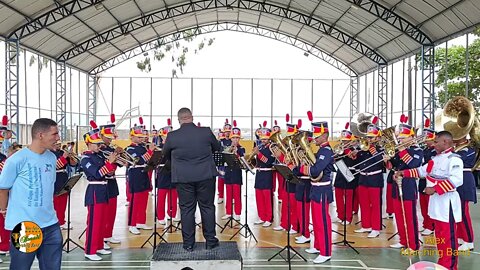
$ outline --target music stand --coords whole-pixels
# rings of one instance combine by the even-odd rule
[[[303,256],[290,245],[290,228],[291,224],[290,217],[290,200],[287,200],[287,210],[288,214],[287,217],[287,227],[288,225],[287,234],[287,245],[267,260],[270,261],[277,256],[282,257],[288,264],[291,270],[291,259],[296,255],[305,261],[307,261]],[[300,182],[296,175],[285,165],[275,164],[274,166],[277,171],[282,175],[287,182],[294,184],[298,184]],[[287,258],[283,257],[281,254],[285,249],[287,252]],[[290,254],[291,250],[294,253],[292,257]]]
[[[154,187],[157,193],[154,197],[154,214],[153,218],[154,220],[153,224],[154,226],[153,231],[151,234],[141,246],[142,249],[148,242],[153,248],[153,253],[155,252],[157,245],[157,237],[161,238],[160,239],[160,244],[163,240],[166,244],[167,243],[166,239],[161,235],[157,232],[157,208],[158,190],[155,185],[155,187]],[[151,170],[155,169],[155,180],[154,182],[156,186],[157,175],[156,170],[156,169],[160,164],[162,160],[163,155],[161,151],[154,151],[153,155],[152,156],[149,160],[146,167],[141,171],[143,172],[147,172]],[[153,236],[153,244],[149,241]]]
[[[346,221],[346,216],[347,210],[346,203],[347,205],[346,194],[348,192],[344,192],[343,199],[345,205],[343,213],[344,214],[343,227],[343,234],[339,234],[343,236],[343,240],[336,242],[332,243],[336,245],[339,244],[345,246],[347,246],[354,250],[358,255],[360,253],[350,244],[354,244],[355,242],[347,240]],[[335,164],[340,172],[348,183],[352,182],[355,178],[346,165],[343,160],[338,160]]]
[[[256,243],[258,243],[258,241],[250,228],[248,224],[248,172],[250,171],[253,175],[254,173],[255,172],[248,170],[245,170],[245,202],[244,206],[245,212],[245,223],[241,225],[237,232],[233,234],[229,240],[232,240],[239,233],[242,237],[247,238],[253,237]],[[245,229],[245,233],[243,235],[241,232],[242,229]],[[240,224],[238,221],[237,222]]]
[[[67,237],[64,242],[62,246],[62,249],[68,253],[72,251],[78,247],[79,248],[83,250],[85,249],[79,244],[74,241],[70,238],[71,210],[71,198],[70,193],[73,188],[82,176],[81,174],[76,174],[71,177],[68,180],[63,186],[61,190],[59,192],[55,193],[55,196],[60,196],[66,193],[68,193],[67,210],[68,217],[67,218]],[[77,247],[74,247],[71,251],[70,248],[70,242],[74,244]],[[66,244],[66,249],[64,249],[64,248]]]
[[[227,164],[227,166],[231,169],[242,169],[242,164],[236,154],[232,153],[225,153],[225,152],[221,154],[223,154],[223,158]],[[230,205],[232,210],[230,215],[221,232],[222,233],[227,227],[228,226],[231,228],[235,227],[234,226],[233,222],[237,222],[235,223],[240,224],[238,221],[233,218],[233,211],[234,213],[233,204],[233,197],[230,203]],[[232,191],[232,198],[233,196],[233,189]]]

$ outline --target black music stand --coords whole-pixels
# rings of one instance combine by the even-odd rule
[[[67,239],[66,237],[64,244],[63,242],[62,248],[67,248],[63,250],[68,253],[72,251],[78,247],[79,248],[83,250],[85,249],[79,244],[74,241],[70,238],[70,234],[71,214],[71,191],[76,184],[78,182],[82,175],[80,174],[76,174],[71,177],[68,180],[63,186],[61,190],[54,195],[56,196],[60,196],[66,193],[68,193],[68,198],[67,211],[68,215],[67,220]],[[70,248],[70,242],[76,246],[71,251]]]
[[[223,154],[223,158],[227,164],[227,166],[231,168],[232,169],[242,169],[242,164],[236,154],[232,153],[221,153]],[[234,213],[233,205],[233,197],[230,203],[232,211],[223,228],[221,231],[221,234],[228,227],[232,228],[234,227],[234,222],[238,223],[236,224],[235,225],[240,224],[238,221],[233,218],[233,211]],[[233,189],[232,191],[232,198],[233,196]]]
[[[358,255],[360,253],[350,244],[354,244],[355,242],[347,240],[346,221],[346,216],[347,210],[346,203],[347,205],[346,194],[348,192],[344,192],[343,199],[345,205],[343,213],[344,214],[343,227],[343,234],[339,234],[343,236],[343,240],[336,242],[332,243],[336,245],[340,245],[347,246],[354,250]],[[353,179],[348,177],[344,174],[341,172],[347,182],[350,182],[354,180],[354,177]],[[352,202],[353,204],[353,200],[352,198]]]
[[[253,238],[257,244],[259,242],[258,241],[250,228],[248,224],[248,174],[249,170],[253,175],[253,171],[252,171],[248,169],[248,170],[245,170],[245,202],[244,206],[245,212],[245,222],[238,230],[235,234],[233,234],[229,240],[231,240],[238,234],[245,238],[249,238],[253,237]],[[241,233],[242,229],[246,229],[244,234]]]
[[[287,220],[287,227],[288,225],[287,234],[287,245],[267,260],[270,261],[277,256],[282,257],[288,264],[291,270],[291,259],[296,255],[305,261],[307,261],[303,256],[290,245],[290,229],[291,225],[290,216],[290,200],[287,200],[287,213],[288,211]],[[282,175],[287,182],[295,184],[301,183],[297,177],[287,166],[283,165],[275,164],[274,166],[277,171]],[[287,258],[283,257],[281,254],[285,249],[287,252]],[[291,257],[291,251],[294,253]]]
[[[157,237],[160,238],[160,244],[163,240],[166,244],[167,243],[166,239],[161,235],[157,232],[157,208],[158,190],[155,185],[155,192],[157,192],[156,196],[154,196],[154,215],[153,220],[154,220],[153,224],[154,226],[153,231],[151,234],[141,246],[142,249],[148,242],[153,248],[153,253],[155,252],[157,245]],[[153,170],[155,170],[155,179],[154,183],[156,183],[157,174],[156,173],[156,169],[160,164],[162,160],[163,155],[161,151],[154,151],[153,155],[152,156],[149,160],[146,167],[143,170],[143,172],[147,172]],[[153,244],[149,241],[153,236]]]

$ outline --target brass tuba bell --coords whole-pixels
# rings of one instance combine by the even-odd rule
[[[374,118],[373,114],[367,113],[359,113],[354,115],[353,115],[351,120],[350,123],[350,130],[354,136],[358,138],[362,138],[366,137],[368,125],[372,124],[372,119]]]
[[[457,96],[448,101],[445,105],[440,116],[436,120],[436,129],[439,131],[445,130],[450,132],[452,135],[454,140],[458,140],[463,138],[467,136],[470,132],[474,126],[475,120],[475,111],[472,103],[466,98],[462,96]]]
[[[295,145],[297,145],[297,148],[294,153],[296,153],[297,156],[300,162],[304,164],[309,166],[313,166],[315,164],[316,160],[315,154],[313,152],[309,144],[308,139],[308,133],[304,131],[301,131],[296,134],[292,140]]]

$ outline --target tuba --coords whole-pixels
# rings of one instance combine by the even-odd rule
[[[271,143],[269,146],[270,151],[273,153],[275,153],[279,151],[284,155],[287,160],[284,162],[288,163],[289,159],[288,150],[288,146],[284,144],[283,140],[282,140],[280,132],[276,132],[270,136],[270,139]]]
[[[457,96],[448,101],[445,105],[440,115],[436,120],[436,126],[438,131],[444,130],[449,131],[452,135],[454,140],[458,140],[463,138],[467,136],[472,130],[476,121],[475,120],[475,111],[472,103],[466,98],[462,96]],[[478,138],[478,135],[474,136]]]
[[[352,120],[350,122],[350,130],[354,136],[358,138],[358,142],[359,148],[363,151],[367,151],[369,147],[369,143],[366,138],[368,126],[372,123],[373,115],[369,113],[359,113],[352,116]]]
[[[393,126],[382,130],[380,141],[380,145],[384,148],[384,153],[390,157],[394,157],[396,152],[396,150],[398,143],[397,137],[395,133],[395,130],[396,126]]]
[[[308,140],[308,136],[307,132],[303,131],[300,131],[293,137],[292,142],[296,145],[297,145],[296,149],[294,149],[293,154],[297,156],[299,162],[309,166],[313,166],[315,164],[316,160],[315,154],[313,152],[309,144]]]

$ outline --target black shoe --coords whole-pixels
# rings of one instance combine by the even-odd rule
[[[185,247],[186,246],[183,247],[185,251],[186,250],[188,252],[193,252],[193,246],[187,246]]]
[[[208,244],[206,245],[206,249],[209,250],[213,249],[219,246],[219,242],[217,242],[213,244]]]

